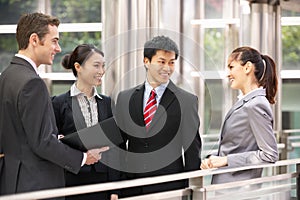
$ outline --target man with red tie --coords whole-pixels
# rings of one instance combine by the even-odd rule
[[[201,162],[200,156],[201,152],[201,139],[198,131],[200,123],[198,113],[198,100],[196,96],[177,87],[170,79],[175,69],[175,63],[178,57],[179,51],[175,42],[168,37],[164,36],[156,36],[144,44],[144,65],[146,69],[146,79],[144,83],[133,88],[120,92],[117,99],[116,108],[116,118],[125,142],[122,144],[124,163],[124,171],[127,179],[132,179],[184,172],[194,170],[198,170]],[[178,189],[185,188],[188,184],[187,180],[184,180],[167,183],[124,189],[121,196],[124,197]]]

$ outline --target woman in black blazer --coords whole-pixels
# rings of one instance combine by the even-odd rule
[[[105,64],[103,52],[91,45],[84,44],[76,47],[72,53],[65,55],[62,61],[63,68],[72,69],[73,73],[77,80],[68,92],[52,98],[53,105],[58,129],[60,134],[64,136],[72,133],[84,128],[92,126],[105,119],[112,117],[111,98],[97,93],[96,86],[101,85],[103,76],[105,72],[104,65]],[[81,168],[80,172],[76,175],[72,173],[66,172],[66,186],[73,186],[91,184],[119,180],[119,171],[113,169],[103,163],[119,162],[118,156],[112,148],[109,151],[102,153],[102,161],[90,166],[85,165]],[[95,199],[118,199],[117,191],[109,191],[111,192],[91,193],[65,197],[69,200],[79,199],[81,200],[86,199],[90,200]],[[115,167],[115,164],[110,165]]]

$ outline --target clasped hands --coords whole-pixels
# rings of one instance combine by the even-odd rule
[[[110,147],[106,146],[104,147],[103,147],[95,149],[88,150],[86,153],[87,153],[87,158],[85,163],[86,165],[90,165],[96,163],[101,159],[102,155],[102,153],[110,149],[108,148]]]
[[[203,160],[200,166],[201,169],[206,169],[217,168],[225,166],[227,166],[228,162],[227,160],[227,156],[217,156],[211,155],[210,157]]]

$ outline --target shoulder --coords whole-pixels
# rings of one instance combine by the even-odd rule
[[[198,97],[194,94],[193,94],[190,92],[184,89],[177,86],[174,87],[176,88],[170,88],[168,86],[168,90],[169,88],[173,93],[178,99],[182,99],[183,102],[188,101],[186,102],[194,101],[198,101]]]
[[[111,102],[111,97],[101,94],[97,94],[102,98],[99,100],[102,100],[106,102]],[[99,99],[98,97],[97,99]]]
[[[56,103],[65,101],[69,96],[70,98],[70,91],[66,91],[68,92],[55,96],[51,97],[53,103]]]
[[[269,102],[265,96],[255,96],[246,103],[244,104],[244,108],[247,112],[247,113],[251,114],[258,113],[262,113],[262,114],[266,113],[271,116],[272,115],[272,111],[271,106]]]
[[[141,85],[138,85],[134,87],[124,90],[119,92],[118,97],[127,96],[131,96],[133,93],[138,92],[143,92],[144,90],[144,84],[139,84]]]

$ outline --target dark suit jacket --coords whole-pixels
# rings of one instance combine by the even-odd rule
[[[116,117],[118,125],[123,133],[124,141],[128,141],[128,147],[124,142],[123,148],[127,150],[126,155],[122,156],[127,159],[123,161],[124,171],[128,172],[127,179],[136,178],[176,173],[194,170],[198,170],[201,162],[200,156],[201,150],[201,139],[198,131],[200,123],[198,115],[198,106],[197,97],[177,87],[170,81],[162,97],[157,110],[151,123],[149,130],[146,132],[143,115],[143,97],[145,88],[144,84],[140,85],[136,87],[119,93],[116,106]],[[151,192],[155,192],[180,188],[187,186],[187,182],[178,184],[178,183],[164,184],[161,186],[153,186],[143,187],[140,194],[145,194]],[[184,151],[184,158],[182,155],[182,148]]]
[[[70,95],[70,91],[52,98],[52,102],[56,119],[56,123],[59,131],[59,134],[66,135],[70,134],[79,130],[87,127],[82,112],[81,112],[77,98],[72,98]],[[110,149],[109,151],[102,153],[101,161],[93,165],[85,165],[81,168],[80,172],[86,172],[91,171],[92,166],[98,172],[108,173],[108,180],[112,181],[115,180],[119,180],[119,176],[120,176],[118,171],[113,169],[102,163],[102,162],[106,163],[110,163],[114,162],[111,166],[116,166],[119,162],[118,156],[118,152],[114,149]],[[98,110],[98,120],[99,122],[111,117],[112,117],[111,98],[100,94],[102,99],[96,97],[96,99]]]
[[[67,146],[60,142],[57,138],[58,131],[56,127],[55,118],[51,102],[47,88],[44,82],[36,73],[32,66],[26,61],[18,57],[14,57],[11,63],[3,72],[0,77],[0,126],[1,144],[2,150],[5,155],[4,160],[3,167],[1,171],[1,194],[15,193],[29,191],[51,188],[63,187],[65,182],[64,179],[64,168],[74,173],[78,173],[83,157],[83,153]]]

